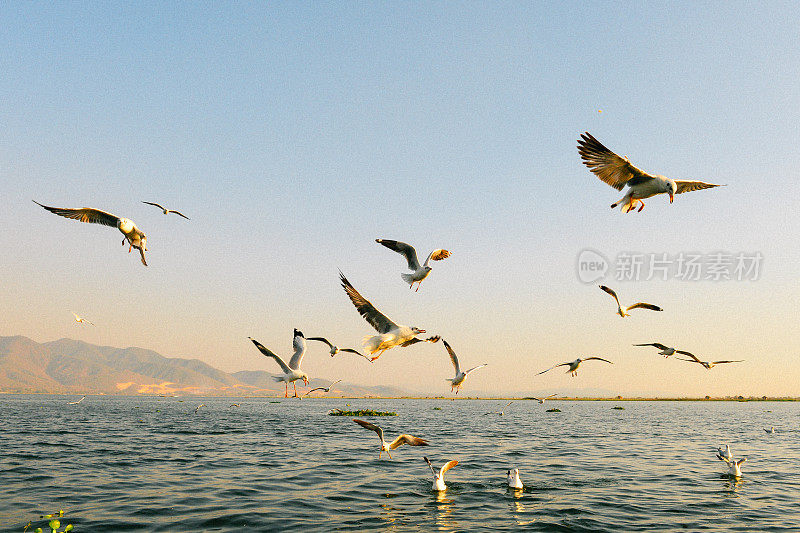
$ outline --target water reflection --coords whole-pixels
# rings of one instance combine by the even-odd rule
[[[457,521],[451,516],[455,508],[454,504],[454,500],[447,495],[448,491],[434,491],[434,498],[436,510],[435,517],[435,524],[439,530],[449,530],[456,529],[458,525]]]

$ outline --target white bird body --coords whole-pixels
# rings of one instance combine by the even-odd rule
[[[265,356],[273,358],[281,367],[282,373],[272,377],[277,382],[285,382],[286,386],[285,397],[288,397],[288,384],[293,382],[294,388],[294,397],[298,397],[295,382],[302,379],[307,386],[308,382],[308,376],[300,367],[306,348],[306,341],[303,335],[299,330],[295,329],[293,341],[294,352],[288,365],[277,355],[271,351],[254,339],[248,337],[261,352]]]
[[[455,378],[447,378],[447,381],[451,381],[451,392],[455,391],[457,395],[468,374],[478,369],[488,365],[486,364],[482,364],[464,371],[461,371],[457,356],[446,340],[442,341],[449,355],[454,368],[455,374]]]
[[[538,402],[540,405],[544,403],[545,403],[546,400],[554,397],[557,396],[557,393],[555,393],[543,398],[538,398],[534,397],[533,399],[538,401]]]
[[[524,487],[519,475],[519,471],[516,467],[515,469],[507,471],[507,483],[509,488],[516,489],[523,489]]]
[[[394,240],[384,239],[376,239],[376,242],[404,256],[412,273],[405,273],[401,274],[401,278],[412,288],[414,283],[419,283],[416,290],[418,291],[422,282],[430,273],[432,269],[429,265],[430,260],[437,261],[442,260],[452,255],[448,250],[440,249],[433,250],[428,256],[424,264],[420,264],[417,255],[415,248],[406,243]]]
[[[728,474],[733,477],[737,477],[737,478],[742,476],[741,465],[743,463],[748,459],[746,457],[737,461],[731,458],[730,460],[722,458],[728,466]]]
[[[83,317],[80,316],[73,312],[74,313],[72,313],[76,322],[79,323],[94,325],[91,321],[89,321]]]
[[[427,457],[423,457],[430,469],[434,477],[432,488],[435,491],[445,491],[447,487],[444,480],[444,474],[450,469],[454,467],[459,463],[456,459],[448,462],[437,472]]]

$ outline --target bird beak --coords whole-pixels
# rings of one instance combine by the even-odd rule
[[[674,197],[673,191],[672,193],[670,190],[669,195],[670,199],[670,203],[673,203]]]
[[[426,333],[426,330],[423,329],[418,331],[420,331],[420,333]]]

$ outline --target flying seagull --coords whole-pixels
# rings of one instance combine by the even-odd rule
[[[397,325],[380,312],[351,285],[344,275],[340,272],[341,284],[356,308],[363,318],[378,331],[379,335],[367,335],[362,339],[362,343],[370,355],[380,352],[369,360],[375,361],[387,350],[397,346],[405,347],[423,341],[415,336],[427,332],[414,326]],[[430,342],[437,342],[441,337],[434,336],[424,340]]]
[[[162,210],[164,215],[166,215],[170,213],[173,213],[182,217],[188,220],[190,218],[175,210],[171,210],[164,207],[157,203],[143,201],[142,203],[158,207]]]
[[[452,252],[442,249],[435,249],[429,254],[424,264],[421,266],[418,259],[416,251],[413,247],[406,243],[394,240],[382,239],[376,239],[376,242],[390,249],[403,255],[406,259],[408,264],[408,268],[414,272],[410,274],[405,273],[401,274],[402,279],[412,287],[414,283],[418,283],[417,288],[415,292],[419,290],[421,283],[430,273],[432,269],[429,265],[430,260],[437,261],[442,260],[450,256]]]
[[[555,368],[563,366],[569,366],[567,372],[571,374],[573,377],[577,375],[577,370],[582,362],[592,360],[598,360],[613,364],[612,362],[602,358],[598,357],[589,357],[587,358],[579,358],[571,362],[567,362],[555,365],[537,374],[538,375],[545,373]]]
[[[504,416],[504,410],[513,403],[513,400],[507,403],[500,412],[490,412],[484,413],[484,416],[492,414],[496,414],[500,416]]]
[[[340,352],[347,352],[355,354],[360,356],[366,359],[371,362],[371,359],[363,354],[354,349],[348,348],[340,348],[337,346],[332,344],[330,341],[323,337],[309,337],[305,340],[312,341],[319,341],[325,343],[330,349],[330,353],[331,357],[333,357]]]
[[[554,397],[557,396],[557,393],[555,393],[543,398],[539,398],[533,397],[533,399],[538,401],[539,404],[543,404],[546,400]]]
[[[672,204],[675,194],[716,187],[720,185],[696,181],[673,180],[661,175],[651,175],[637,168],[631,164],[627,157],[621,157],[608,149],[589,133],[585,132],[578,141],[578,151],[584,164],[599,178],[609,185],[620,191],[628,184],[629,190],[625,196],[611,205],[612,209],[620,205],[624,214],[633,211],[638,205],[638,212],[644,208],[643,199],[662,193],[667,193]]]
[[[74,313],[72,313],[74,317],[76,322],[80,323],[89,324],[94,326],[94,323],[91,322],[82,317],[81,317],[73,312]]]
[[[55,214],[67,218],[77,220],[88,223],[94,223],[118,228],[125,237],[122,242],[124,246],[125,240],[129,241],[129,254],[132,248],[139,249],[142,265],[147,266],[145,255],[147,238],[144,233],[138,229],[134,222],[126,218],[121,218],[114,215],[97,209],[89,208],[74,209],[50,207],[39,203],[34,200],[34,203]]]
[[[195,409],[194,413],[196,414],[199,410],[200,408],[205,406],[205,404],[201,403]]]
[[[294,329],[293,345],[294,351],[288,365],[277,355],[271,351],[254,339],[248,337],[263,355],[273,358],[278,364],[282,370],[282,374],[272,377],[277,382],[284,381],[286,386],[285,397],[288,397],[288,383],[293,383],[294,389],[294,397],[298,397],[296,387],[295,381],[302,379],[307,386],[308,382],[308,375],[299,368],[302,361],[306,348],[306,341],[301,331]]]
[[[234,403],[229,406],[230,408],[235,407],[240,407],[240,404],[238,403]]]
[[[404,444],[407,444],[411,446],[428,446],[427,441],[407,434],[402,434],[389,444],[385,443],[383,429],[374,424],[358,419],[354,419],[352,420],[366,429],[376,432],[381,442],[381,450],[379,453],[379,459],[380,459],[384,451],[391,457],[390,451]]]
[[[457,460],[451,460],[441,467],[438,474],[427,457],[422,457],[428,465],[434,477],[432,489],[436,491],[443,491],[447,489],[444,479],[444,473],[459,464]]]
[[[523,489],[524,487],[519,476],[519,472],[518,468],[511,470],[507,470],[507,483],[508,487],[516,490]]]
[[[336,380],[327,387],[318,387],[310,390],[305,394],[306,396],[313,392],[320,390],[324,391],[325,393],[329,393],[331,388],[337,383],[341,382],[343,380]]]
[[[659,354],[663,355],[667,358],[672,355],[676,353],[688,355],[688,352],[678,350],[673,347],[668,347],[660,343],[647,343],[645,344],[634,344],[634,346],[651,346],[655,347],[659,349]]]
[[[631,315],[627,312],[633,309],[640,308],[656,311],[663,311],[663,309],[655,305],[647,303],[639,302],[627,307],[623,310],[622,306],[620,305],[619,300],[615,291],[604,285],[598,286],[604,291],[612,296],[615,300],[618,306],[617,314],[624,318]]]
[[[86,397],[85,395],[80,399],[79,400],[72,402],[67,403],[70,405],[76,405],[82,402]]]
[[[726,360],[710,362],[706,361],[702,361],[692,354],[688,352],[682,351],[678,353],[680,353],[688,356],[692,358],[690,359],[677,358],[678,360],[696,363],[701,365],[707,369],[711,370],[710,369],[719,364],[728,363],[743,362],[743,360]]]
[[[461,371],[458,359],[456,354],[447,342],[446,340],[442,340],[443,343],[449,355],[455,370],[455,377],[451,379],[449,378],[446,380],[451,382],[451,393],[455,388],[455,394],[458,394],[459,391],[468,374],[477,369],[487,366],[487,364],[482,364],[465,371]]]

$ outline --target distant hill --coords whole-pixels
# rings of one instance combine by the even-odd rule
[[[38,393],[153,394],[255,396],[283,395],[284,385],[273,380],[270,373],[262,371],[246,371],[226,373],[196,359],[168,358],[153,351],[135,347],[123,348],[99,346],[67,338],[40,344],[24,336],[0,337],[0,392]],[[331,392],[337,396],[401,396],[409,393],[395,387],[371,387],[338,383]],[[331,380],[312,379],[309,384],[313,387],[330,385]]]

